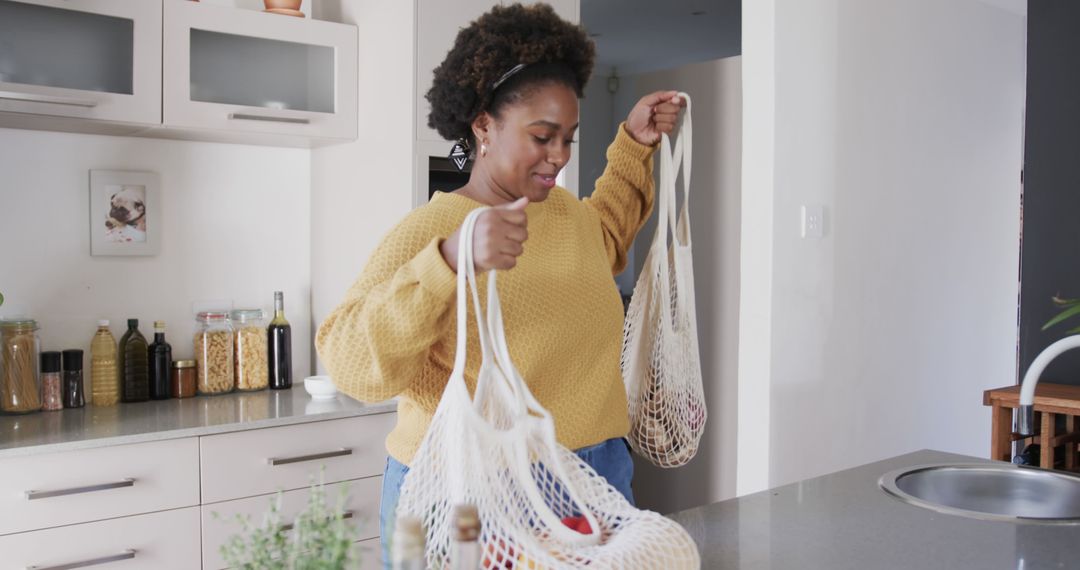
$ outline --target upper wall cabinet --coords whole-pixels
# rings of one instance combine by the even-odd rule
[[[161,124],[161,92],[162,6],[160,2],[141,0],[0,0],[0,126],[16,126],[29,115],[47,118],[57,125],[56,118],[74,118],[128,123],[125,130],[134,131],[143,126]]]
[[[288,144],[289,137],[317,144],[357,138],[357,90],[358,39],[355,26],[201,4],[184,0],[165,0],[164,21],[164,127],[184,133],[199,133],[212,140],[217,132],[232,140],[239,138],[259,142],[267,137]]]
[[[444,139],[435,131],[427,126],[430,106],[425,97],[432,84],[433,71],[443,60],[452,47],[459,30],[496,5],[515,3],[511,1],[485,0],[459,0],[452,2],[441,0],[417,0],[417,12],[416,47],[417,51],[416,102],[416,140],[443,144]],[[566,20],[579,23],[579,0],[548,0],[557,13]],[[446,154],[451,149],[446,144]]]
[[[357,135],[357,87],[358,39],[355,26],[180,0],[0,0],[0,127],[9,127],[304,147],[354,140]]]

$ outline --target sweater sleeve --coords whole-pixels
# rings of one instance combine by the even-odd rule
[[[627,265],[627,253],[637,233],[648,219],[652,211],[654,199],[654,187],[652,154],[657,147],[641,145],[628,134],[624,123],[619,126],[616,137],[606,151],[607,164],[591,196],[583,199],[583,204],[598,214],[602,229],[605,247],[610,261],[613,274],[619,274]]]
[[[448,332],[454,313],[452,303],[456,289],[456,275],[443,259],[439,247],[443,238],[433,238],[416,251],[417,240],[396,229],[384,240],[342,302],[320,325],[316,338],[316,351],[339,389],[358,400],[369,402],[386,400],[404,391],[420,375],[432,346]]]

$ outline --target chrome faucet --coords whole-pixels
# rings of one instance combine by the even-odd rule
[[[1022,382],[1019,403],[1019,425],[1018,429],[1019,435],[1026,437],[1034,434],[1034,411],[1033,407],[1035,391],[1039,378],[1051,361],[1063,353],[1071,349],[1080,347],[1080,334],[1075,334],[1064,338],[1052,344],[1039,354],[1031,364],[1025,374]]]

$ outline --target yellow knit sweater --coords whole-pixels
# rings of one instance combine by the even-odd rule
[[[546,201],[527,205],[529,238],[515,268],[499,275],[498,286],[511,358],[539,402],[554,415],[559,442],[573,450],[628,433],[627,403],[620,369],[623,311],[613,276],[626,266],[626,251],[650,213],[653,202],[652,147],[640,145],[621,128],[607,152],[608,164],[591,197],[579,201],[564,189],[554,188]],[[441,256],[439,244],[458,228],[469,212],[483,205],[459,194],[436,194],[430,203],[413,211],[385,237],[342,302],[319,327],[316,342],[318,353],[340,391],[362,401],[375,402],[399,396],[397,424],[385,443],[391,456],[409,465],[427,429],[453,367],[455,353],[456,275]],[[474,390],[480,355],[474,318],[470,309],[466,383]],[[481,294],[487,281],[481,276]]]

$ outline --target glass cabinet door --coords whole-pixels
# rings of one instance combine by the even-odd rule
[[[165,0],[165,22],[164,123],[166,128],[207,129],[293,135],[310,138],[351,139],[356,138],[357,34],[355,26],[247,10],[234,9],[176,0]]]
[[[161,6],[158,2],[139,0],[0,0],[0,111],[101,119],[152,124],[160,123],[160,102]]]

